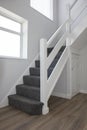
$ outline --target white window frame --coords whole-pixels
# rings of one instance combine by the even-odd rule
[[[30,6],[37,11],[49,19],[53,21],[54,20],[53,13],[53,0],[50,0],[50,16],[49,17],[44,14],[32,6],[31,1],[31,0],[30,1]],[[43,0],[43,1],[44,1],[45,0]]]
[[[50,17],[52,21],[54,20],[53,13],[53,9],[54,3],[53,5],[53,0],[49,0],[51,1],[50,6]]]
[[[19,32],[13,31],[13,30],[2,27],[0,27],[0,30],[11,33],[11,34],[15,34],[20,36],[20,57],[18,58],[19,57],[7,56],[1,56],[0,54],[0,58],[8,58],[15,59],[13,58],[20,59],[27,59],[28,57],[28,51],[27,47],[28,37],[28,21],[21,17],[15,14],[10,11],[9,11],[6,9],[2,7],[0,7],[0,15],[13,21],[19,23],[21,27],[21,31]],[[27,48],[22,48],[25,47]]]

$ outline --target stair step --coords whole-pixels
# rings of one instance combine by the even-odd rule
[[[9,101],[9,105],[10,105],[25,112],[32,115],[37,115],[42,114],[42,109],[43,103],[42,103],[38,101],[26,98],[27,97],[20,96],[16,94],[14,95],[12,95],[8,96]]]
[[[49,78],[54,68],[52,68],[50,67],[47,72],[48,78]]]
[[[47,50],[47,55],[49,55],[53,49],[53,47],[49,48]]]
[[[30,70],[30,75],[35,76],[40,76],[40,68],[35,68],[31,67]]]
[[[40,68],[40,60],[36,60],[35,63],[35,67]]]
[[[23,85],[25,84],[21,85],[17,85],[16,88],[16,92],[18,95],[26,97],[32,99],[40,101],[40,88],[38,88],[33,86]]]
[[[35,76],[40,76],[40,68],[30,68],[30,75]],[[50,67],[48,70],[48,77],[49,77],[53,69],[53,67]]]
[[[59,51],[54,60],[57,59],[58,61],[61,56],[63,52],[61,51]]]
[[[29,76],[23,76],[23,80],[25,85],[35,86],[36,87],[40,87],[40,77],[38,76],[31,76],[27,75]]]
[[[60,50],[62,53],[66,47],[67,46],[62,46]]]
[[[49,68],[54,68],[57,63],[59,59],[58,57],[58,59],[54,59]]]

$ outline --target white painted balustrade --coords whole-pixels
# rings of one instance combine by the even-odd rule
[[[70,19],[66,21],[53,35],[49,40],[48,42],[46,39],[41,39],[40,42],[40,98],[41,102],[45,103],[44,104],[43,109],[43,114],[47,114],[49,112],[48,103],[47,105],[48,101],[48,100],[52,92],[59,77],[68,59],[68,55],[67,46],[65,49],[62,55],[52,72],[49,78],[47,76],[47,72],[49,67],[58,53],[60,49],[64,44],[65,46],[66,41],[66,37],[67,39],[69,32],[68,34],[68,29],[63,35],[57,43],[49,55],[48,57],[47,54],[47,50],[52,43],[53,41],[59,34],[64,27],[66,28],[68,23],[69,26],[70,20]]]
[[[47,114],[49,112],[48,103],[49,98],[59,78],[63,70],[63,69],[69,58],[69,51],[68,46],[72,45],[71,44],[70,36],[71,32],[71,11],[77,2],[79,0],[75,0],[72,6],[70,8],[69,4],[67,8],[68,12],[68,20],[66,20],[66,22],[61,26],[59,28],[48,41],[45,39],[41,39],[40,42],[40,98],[41,102],[43,102],[44,103],[43,108],[43,114]],[[47,74],[48,76],[48,69],[51,64],[58,53],[61,47],[63,46],[66,45],[66,47],[61,55],[50,76],[48,78]],[[56,44],[53,49],[49,55],[48,57],[47,54],[47,50],[53,42],[58,36],[64,27],[66,28],[66,31],[65,32]],[[80,15],[82,13],[81,11]]]

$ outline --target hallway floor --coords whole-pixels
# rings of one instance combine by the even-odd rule
[[[73,100],[68,100],[56,97],[51,97],[49,101],[50,111],[50,113],[45,116],[31,116],[27,114],[15,109],[11,107],[7,107],[2,109],[0,109],[0,130],[87,130],[87,95],[85,94],[79,94],[72,99]]]

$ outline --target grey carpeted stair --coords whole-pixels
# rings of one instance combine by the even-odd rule
[[[30,86],[22,84],[23,85],[17,85],[16,87],[16,91],[17,95],[23,96],[29,98],[40,101],[40,88],[39,88],[35,86]]]
[[[47,50],[47,56],[49,56],[49,55],[53,49],[53,47],[49,48]]]
[[[30,75],[35,76],[40,76],[40,68],[34,67],[36,68],[32,68],[31,66],[30,71]],[[53,67],[50,67],[48,71],[48,77],[49,77],[53,69]]]
[[[25,112],[32,115],[38,115],[42,113],[42,109],[43,103],[39,102],[39,101],[27,98],[23,96],[18,95],[16,94],[17,95],[12,95],[8,96],[9,101],[9,105],[10,105]]]
[[[35,76],[40,76],[40,68],[35,67],[35,68],[32,67],[28,70],[30,70],[30,75]]]
[[[36,87],[40,87],[40,77],[38,76],[24,76],[23,79],[25,85],[36,86]]]
[[[40,68],[40,60],[36,60],[35,62],[35,66],[38,68]]]
[[[31,75],[27,75],[23,76],[23,82],[24,84],[17,85],[16,88],[16,93],[17,94],[13,95],[8,96],[9,104],[10,105],[27,113],[33,115],[37,115],[42,114],[42,110],[43,104],[44,103],[40,102],[40,60],[36,60],[35,63],[35,68],[33,67],[29,68],[30,74]],[[52,63],[48,69],[48,79],[51,74],[54,68],[65,48],[65,46],[64,46],[62,47],[61,48],[58,53],[54,59]],[[53,48],[48,48],[47,53],[47,55],[48,57],[51,52]]]

